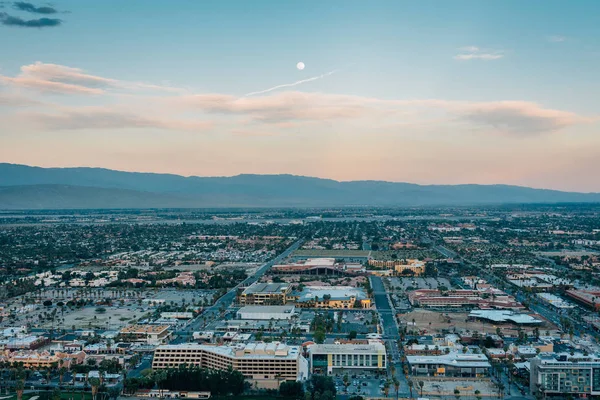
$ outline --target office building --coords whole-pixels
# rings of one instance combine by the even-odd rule
[[[301,381],[308,378],[308,361],[303,357],[299,346],[288,346],[277,342],[269,343],[256,342],[247,344],[227,345],[182,344],[176,345],[163,345],[155,349],[152,369],[176,368],[181,364],[194,365],[209,369],[225,370],[230,366],[235,370],[240,371],[251,384],[259,388],[270,389],[277,389],[282,381]]]
[[[364,340],[347,343],[323,344],[310,345],[308,349],[310,356],[310,368],[312,373],[325,374],[330,374],[336,370],[349,369],[355,369],[386,370],[386,350],[384,345],[380,341],[372,340]]]
[[[291,286],[286,283],[263,283],[257,282],[244,289],[242,293],[238,297],[238,303],[241,305],[283,305],[287,303],[288,299],[287,297],[291,290]]]
[[[156,345],[166,343],[169,339],[171,335],[168,325],[132,325],[121,329],[120,334],[123,341],[146,343],[152,345]]]
[[[552,397],[585,397],[600,396],[600,359],[596,356],[587,356],[580,354],[571,355],[566,353],[562,354],[550,353],[541,353],[536,357],[530,359],[530,390],[532,395],[540,394],[547,398]]]

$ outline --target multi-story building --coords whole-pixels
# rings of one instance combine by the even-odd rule
[[[303,357],[299,346],[289,346],[279,343],[270,343],[254,342],[256,343],[240,344],[234,346],[193,344],[167,345],[160,346],[155,349],[152,369],[176,368],[180,365],[193,365],[211,369],[224,370],[230,366],[235,370],[240,371],[250,383],[259,388],[271,389],[278,388],[282,381],[301,381],[308,378],[308,361]]]
[[[381,260],[371,259],[368,261],[368,265],[376,267],[386,267],[393,270],[397,273],[401,275],[406,274],[408,270],[414,275],[420,275],[424,273],[425,269],[425,262],[416,259],[398,260]]]
[[[385,347],[380,341],[370,340],[364,340],[351,343],[321,344],[316,344],[309,346],[308,351],[310,355],[310,368],[312,373],[331,374],[334,370],[349,369],[364,369],[385,370],[387,365],[386,362],[386,351]]]
[[[121,338],[125,341],[132,342],[138,342],[156,345],[165,343],[169,340],[171,333],[168,325],[132,325],[121,329],[120,334]]]
[[[238,297],[238,303],[242,305],[282,305],[287,303],[288,299],[287,297],[291,290],[291,286],[286,283],[263,283],[257,282],[244,289],[242,293]]]
[[[540,394],[546,397],[559,397],[564,398],[565,396],[586,397],[600,396],[600,358],[597,356],[585,356],[581,354],[576,354],[572,356],[568,354],[544,353],[540,353],[538,356],[530,360],[530,389],[532,395]]]
[[[454,290],[442,291],[435,289],[421,289],[408,292],[408,298],[410,303],[415,306],[435,308],[453,307],[480,308],[513,309],[524,309],[523,305],[513,297],[495,288],[489,288],[484,290]]]
[[[451,353],[440,355],[414,356],[407,356],[406,358],[413,375],[448,377],[478,377],[487,376],[491,366],[487,358],[484,354],[477,354],[450,352]]]

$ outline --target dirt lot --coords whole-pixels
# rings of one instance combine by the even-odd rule
[[[478,389],[482,397],[498,397],[498,391],[494,384],[487,380],[432,380],[422,379],[423,383],[423,396],[455,396],[454,390],[458,388],[461,398],[474,398],[475,396],[474,391]],[[417,392],[420,396],[420,389],[418,384],[416,384]],[[420,381],[419,377],[414,377],[416,381]]]
[[[476,331],[480,333],[496,333],[496,328],[500,327],[504,336],[518,336],[517,326],[512,324],[494,325],[495,324],[479,321],[467,321],[468,313],[442,313],[434,311],[424,310],[417,309],[409,313],[399,315],[401,320],[406,321],[408,330],[426,331],[427,334],[431,334],[442,333],[443,329],[453,332],[457,332]],[[544,335],[547,330],[551,333],[557,332],[556,327],[546,321],[545,325],[539,327],[540,334]],[[532,334],[534,327],[523,327],[524,331]],[[542,317],[536,315],[536,318],[543,319]]]
[[[54,328],[63,328],[68,330],[75,326],[75,329],[88,329],[96,327],[102,329],[117,330],[129,324],[135,317],[139,318],[145,313],[144,309],[148,310],[148,306],[144,308],[132,305],[130,306],[116,306],[112,307],[106,306],[102,306],[106,311],[102,313],[96,312],[97,307],[87,307],[68,312],[63,315],[59,312],[57,316],[57,321],[60,316],[60,323],[54,321]],[[53,325],[49,320],[48,322],[43,322],[42,327],[49,328]],[[62,320],[64,317],[64,323]]]

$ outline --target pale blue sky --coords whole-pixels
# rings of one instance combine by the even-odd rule
[[[600,81],[597,73],[600,62],[600,2],[596,1],[256,1],[99,1],[53,1],[57,14],[42,15],[15,10],[12,2],[5,2],[0,13],[25,19],[61,18],[60,26],[39,28],[0,25],[0,95],[13,97],[0,103],[0,117],[10,129],[0,131],[2,161],[47,165],[95,165],[112,168],[204,175],[229,175],[243,172],[304,174],[341,179],[380,179],[426,183],[511,183],[542,187],[600,191],[600,183],[580,176],[597,167],[594,158],[600,156],[598,130]],[[127,93],[110,89],[91,95],[41,87],[48,81],[74,82],[47,70],[47,64],[79,69],[84,74],[127,83]],[[242,98],[247,93],[316,76],[337,69],[331,76],[256,97]],[[129,87],[132,82],[165,86],[182,92],[156,91]],[[15,97],[44,102],[43,106],[27,104],[16,106]],[[41,62],[33,75],[22,74],[19,68]],[[539,167],[560,158],[568,164],[545,169]],[[210,94],[229,97],[198,100],[192,96]],[[61,148],[53,155],[46,154],[50,142]],[[211,148],[208,158],[195,156],[194,149],[201,153]],[[405,149],[401,163],[393,149]],[[302,72],[294,67],[299,60],[307,65]],[[309,99],[297,100],[304,92],[314,96]],[[87,78],[81,87],[95,87]],[[293,152],[304,148],[313,155]]]

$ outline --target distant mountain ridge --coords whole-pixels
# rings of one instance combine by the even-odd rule
[[[99,168],[45,168],[14,164],[0,163],[0,209],[55,209],[78,208],[166,208],[315,206],[417,206],[440,205],[466,205],[526,203],[600,202],[600,193],[579,193],[505,185],[424,185],[378,181],[356,181],[342,182],[326,179],[289,175],[256,175],[246,174],[229,177],[186,177],[170,174],[125,172]]]

